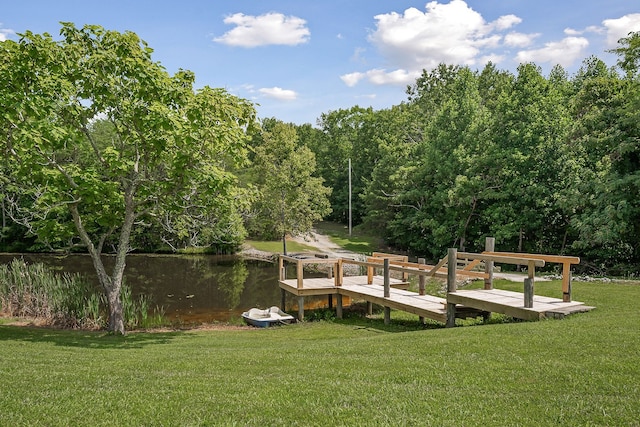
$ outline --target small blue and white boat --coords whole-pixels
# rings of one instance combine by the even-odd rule
[[[277,306],[273,306],[268,309],[263,309],[253,308],[248,311],[243,313],[242,316],[245,322],[249,325],[257,327],[268,327],[272,325],[292,323],[295,319],[294,317],[284,312]]]

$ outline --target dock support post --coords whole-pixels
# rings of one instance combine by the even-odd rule
[[[333,295],[329,294],[328,297],[328,308],[331,309],[333,308]]]
[[[373,304],[369,301],[367,301],[367,313],[368,315],[372,315],[373,313]]]
[[[339,320],[343,318],[343,297],[341,294],[337,294],[336,300],[336,316]]]
[[[527,266],[527,270],[528,276],[524,282],[524,308],[532,308],[533,306],[534,285],[535,277],[535,264],[533,261],[529,261]]]
[[[383,267],[384,265],[384,297],[387,298],[390,296],[390,278],[389,259],[385,257]]]
[[[423,275],[419,275],[419,295],[425,295],[425,293],[426,277]],[[422,265],[426,264],[426,259],[424,258],[419,258],[418,260],[418,264]],[[419,316],[419,320],[420,324],[424,325],[425,323],[425,319],[423,316]]]
[[[286,311],[286,293],[285,289],[281,289],[281,302],[280,307],[282,311]]]
[[[524,307],[527,308],[532,308],[533,306],[534,285],[534,281],[530,278],[525,278],[524,281]]]
[[[563,289],[563,302],[571,302],[572,282],[571,263],[563,263],[562,283]]]
[[[301,262],[300,260],[296,262],[297,283],[297,289],[302,289],[303,287],[303,281],[304,267],[302,261]]]
[[[390,278],[389,259],[385,258],[383,263],[384,269],[384,298],[390,298]],[[384,306],[384,324],[389,326],[390,322],[390,307]]]
[[[493,276],[494,262],[486,260],[485,263],[485,272],[488,276],[484,281],[484,289],[487,290],[493,289]],[[490,252],[495,252],[495,238],[491,237],[487,237],[485,243],[485,251]]]
[[[457,288],[456,281],[457,259],[457,249],[453,248],[449,248],[448,253],[447,268],[448,266],[447,283],[447,295],[451,292],[455,292]],[[456,304],[447,303],[447,318],[446,327],[455,327],[456,308]]]
[[[298,299],[298,319],[299,321],[303,321],[304,319],[304,298],[303,296],[299,296]]]

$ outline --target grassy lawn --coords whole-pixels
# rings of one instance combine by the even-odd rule
[[[269,329],[207,330],[135,333],[120,338],[99,333],[16,327],[0,323],[0,425],[167,425],[172,426],[213,425],[237,426],[415,425],[462,426],[640,425],[640,364],[640,313],[635,302],[640,301],[640,284],[573,283],[574,299],[597,306],[597,310],[559,320],[535,322],[501,322],[500,316],[487,325],[452,328],[420,327],[412,316],[393,311],[393,326],[385,327],[380,317],[304,323]],[[558,294],[560,282],[536,283],[537,294]],[[499,284],[518,289],[521,285]]]
[[[320,222],[314,227],[318,232],[329,236],[332,241],[344,249],[350,251],[358,253],[369,254],[376,251],[381,251],[383,241],[379,236],[375,236],[368,232],[364,232],[358,227],[352,228],[351,236],[349,236],[348,227],[338,223],[330,222]]]
[[[357,228],[352,230],[352,235],[349,237],[348,228],[341,224],[330,222],[322,222],[315,225],[315,228],[319,233],[327,235],[331,240],[342,248],[346,250],[358,253],[369,254],[376,251],[380,251],[382,246],[382,239],[364,232]],[[276,253],[282,253],[282,243],[280,240],[276,241],[264,241],[248,240],[244,242],[254,248],[261,251]],[[291,253],[302,252],[316,252],[318,249],[311,244],[307,245],[287,240],[287,251]]]
[[[282,241],[264,241],[248,240],[244,242],[257,250],[274,253],[283,253],[283,246]],[[287,253],[306,252],[313,252],[317,249],[309,245],[305,245],[294,241],[287,241]]]

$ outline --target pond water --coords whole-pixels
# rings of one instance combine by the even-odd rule
[[[186,324],[219,321],[225,322],[240,317],[242,313],[253,307],[265,308],[280,304],[281,293],[278,284],[277,264],[265,261],[247,259],[237,256],[199,255],[190,256],[182,255],[169,255],[129,254],[127,260],[125,282],[131,287],[133,295],[145,294],[151,297],[151,307],[162,307],[168,319]],[[23,257],[29,263],[40,262],[61,271],[82,274],[97,285],[97,281],[91,260],[88,255],[71,255],[61,256],[46,254],[0,254],[0,263],[7,263],[17,256]],[[112,265],[113,257],[106,256],[104,261],[107,268]],[[293,298],[290,303],[287,299],[287,308],[291,308]],[[311,307],[319,302],[309,301]]]

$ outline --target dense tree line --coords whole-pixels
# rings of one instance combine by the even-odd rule
[[[617,68],[610,68],[596,56],[586,59],[577,73],[571,77],[558,65],[545,77],[536,64],[521,64],[515,74],[500,70],[490,63],[481,70],[443,64],[422,74],[407,90],[407,102],[379,112],[357,107],[329,112],[319,118],[317,133],[309,136],[307,144],[316,154],[320,174],[332,189],[332,220],[347,221],[347,159],[353,163],[353,220],[381,233],[389,245],[432,258],[442,257],[448,247],[481,251],[485,236],[494,236],[499,250],[552,253],[569,253],[582,256],[589,270],[620,274],[637,273],[640,260],[640,80],[640,32],[619,41]]]
[[[0,165],[1,250],[25,251],[96,247],[98,251],[115,252],[122,246],[122,218],[126,218],[125,250],[155,251],[197,247],[226,252],[237,250],[247,236],[282,239],[288,234],[304,233],[321,217],[346,223],[348,218],[347,163],[352,162],[353,222],[380,234],[390,246],[433,259],[442,257],[448,247],[481,251],[485,236],[494,236],[499,250],[580,254],[591,270],[620,274],[638,272],[640,227],[640,32],[619,41],[618,66],[610,68],[597,57],[587,58],[573,77],[557,65],[546,77],[536,64],[521,64],[514,74],[489,63],[481,70],[444,64],[424,72],[407,90],[407,101],[383,110],[357,107],[327,112],[318,119],[317,126],[287,124],[274,118],[256,122],[252,105],[217,89],[192,90],[193,75],[186,70],[171,76],[150,58],[151,50],[132,33],[120,34],[92,26],[78,30],[67,23],[62,29],[63,41],[28,33],[18,42],[2,42],[3,160]]]

